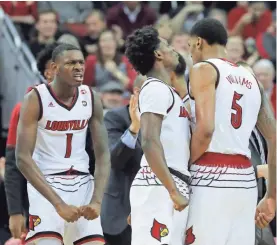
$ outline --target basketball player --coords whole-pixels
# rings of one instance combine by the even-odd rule
[[[267,141],[268,146],[269,182],[267,194],[257,207],[257,222],[260,226],[264,226],[274,217],[276,198],[275,193],[276,189],[275,168],[276,160],[275,121],[262,87],[258,83],[253,75],[246,69],[226,60],[225,46],[227,42],[227,32],[221,23],[213,19],[203,19],[195,24],[192,29],[189,45],[194,64],[190,72],[190,89],[192,117],[195,123],[191,141],[191,184],[192,192],[190,202],[190,210],[187,228],[186,244],[201,245],[253,245],[255,240],[255,209],[257,198],[257,188],[254,170],[250,160],[249,139],[252,131],[256,125]]]
[[[13,109],[11,116],[7,140],[6,157],[5,187],[8,207],[10,219],[9,220],[9,228],[14,238],[20,238],[22,234],[25,229],[25,219],[23,216],[23,212],[26,211],[28,216],[28,199],[26,194],[27,192],[27,186],[26,181],[24,177],[21,173],[16,166],[15,159],[15,152],[17,129],[18,124],[21,105],[20,101]],[[37,62],[37,67],[40,72],[48,82],[52,82],[54,75],[50,68],[52,52],[58,45],[58,43],[48,44],[38,55]],[[32,89],[28,88],[28,92]]]
[[[30,203],[29,216],[29,232],[26,238],[26,244],[51,245],[72,244],[103,244],[104,242],[99,215],[103,193],[109,172],[110,164],[106,130],[103,124],[103,111],[100,99],[89,87],[82,85],[84,70],[84,58],[82,52],[74,46],[67,44],[61,44],[53,52],[51,66],[56,75],[54,81],[48,85],[39,85],[26,95],[22,107],[18,128],[16,155],[18,167],[28,181],[28,194]],[[95,184],[89,172],[89,160],[85,148],[86,133],[88,125],[91,130],[96,159]]]
[[[132,245],[148,245],[169,244],[180,245],[184,243],[184,233],[187,216],[188,194],[188,188],[187,184],[189,173],[187,167],[189,156],[189,122],[183,106],[182,100],[170,85],[170,74],[177,68],[179,56],[169,44],[163,39],[158,36],[158,32],[153,27],[146,27],[136,30],[133,34],[128,37],[126,44],[126,54],[136,71],[148,77],[141,89],[139,99],[139,108],[141,115],[141,122],[142,147],[144,154],[141,161],[141,167],[133,182],[130,193],[132,234]],[[177,225],[179,230],[176,229]]]

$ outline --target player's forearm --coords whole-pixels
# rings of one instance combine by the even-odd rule
[[[177,188],[175,183],[170,173],[165,160],[163,148],[161,142],[158,140],[147,140],[142,143],[142,148],[148,163],[153,172],[162,183],[168,191],[169,193],[173,193],[177,191]]]
[[[192,134],[191,143],[191,147],[190,164],[194,163],[205,153],[208,148],[212,138],[212,132],[200,130],[195,129],[197,130]]]
[[[16,153],[16,157],[17,165],[18,168],[25,177],[40,194],[42,195],[55,207],[60,204],[65,202],[63,202],[63,201],[57,194],[48,184],[45,178],[40,170],[35,163],[32,158],[21,154]]]
[[[268,142],[268,180],[267,191],[267,195],[268,197],[276,199],[276,139],[274,139],[270,142]]]
[[[106,187],[110,172],[111,165],[110,162],[110,155],[108,151],[101,156],[99,157],[96,156],[95,168],[95,172],[94,176],[95,180],[95,185],[93,194],[91,202],[96,202],[100,204],[102,203],[102,201],[104,193]]]

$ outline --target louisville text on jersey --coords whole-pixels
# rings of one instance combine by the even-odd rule
[[[78,120],[60,121],[51,121],[49,120],[47,121],[45,129],[47,130],[56,131],[60,131],[77,130],[81,130],[85,128],[88,124],[89,120],[87,119],[83,119],[85,120]]]

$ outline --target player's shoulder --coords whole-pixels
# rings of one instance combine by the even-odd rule
[[[163,91],[170,91],[170,86],[165,82],[161,80],[154,78],[148,78],[143,84],[141,88],[141,91],[152,91],[158,93],[156,92]]]
[[[86,95],[86,94],[90,95],[93,94],[93,91],[91,87],[87,85],[80,85],[78,88],[78,89],[81,94],[82,95]]]

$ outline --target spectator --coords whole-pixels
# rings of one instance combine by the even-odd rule
[[[83,36],[83,43],[88,54],[95,54],[97,49],[97,44],[100,33],[105,29],[106,25],[105,17],[104,16],[102,12],[98,10],[93,10],[88,16],[85,21],[86,26],[87,30],[87,34],[84,38]]]
[[[208,12],[208,18],[212,18],[217,20],[221,22],[226,29],[227,27],[227,16],[226,11],[222,10],[223,9],[214,8],[212,9]]]
[[[116,82],[112,81],[109,82],[101,87],[100,86],[99,92],[101,93],[101,97],[104,110],[104,114],[108,111],[119,107],[123,105],[123,96],[124,90],[122,86]]]
[[[138,104],[138,95],[141,85],[146,79],[145,77],[139,76],[134,84],[134,94],[130,101],[130,105],[118,108],[110,111],[105,115],[104,120],[108,132],[109,140],[109,146],[111,154],[111,171],[109,180],[103,200],[101,214],[101,221],[106,241],[108,245],[131,245],[131,228],[127,223],[127,218],[130,213],[130,208],[129,193],[132,182],[140,167],[140,161],[143,153],[140,144],[140,136],[139,132],[140,128],[140,122],[137,108]]]
[[[118,26],[122,29],[123,33],[123,37],[124,39],[136,29],[140,28],[146,25],[153,25],[156,21],[156,14],[154,10],[148,6],[137,1],[126,1],[112,7],[107,14],[107,25],[110,29],[114,25]]]
[[[109,30],[105,30],[100,34],[99,39],[97,46],[97,51],[96,55],[89,55],[86,60],[86,68],[84,76],[84,84],[94,87],[98,87],[98,88],[102,86],[110,81],[115,81],[122,85],[125,89],[130,89],[136,76],[136,72],[134,70],[126,57],[120,54],[120,53],[117,49],[117,45],[114,33]]]
[[[235,63],[239,62],[244,60],[244,57],[246,53],[246,50],[243,39],[241,37],[237,36],[232,36],[234,37],[229,37],[228,40],[226,47],[227,55],[227,59],[232,62]]]
[[[38,7],[39,11],[53,11],[59,14],[59,22],[63,24],[64,23],[82,23],[84,22],[86,18],[92,10],[93,6],[91,1],[39,1],[38,3]]]
[[[49,11],[39,12],[37,21],[35,26],[37,31],[38,31],[37,37],[30,44],[30,48],[34,56],[36,57],[38,53],[46,47],[46,45],[53,43],[56,39],[57,38],[57,34],[58,22],[56,13],[51,10],[52,11]]]
[[[8,14],[18,29],[21,35],[25,40],[29,40],[29,34],[32,27],[35,22],[35,20],[37,17],[37,3],[34,1],[1,1],[0,4],[6,14]]]
[[[171,38],[172,38],[173,32],[171,22],[168,16],[169,15],[163,15],[157,22],[155,25],[155,28],[158,30],[159,36],[163,38],[169,42],[170,42]]]
[[[263,59],[256,62],[253,67],[254,74],[255,74],[259,82],[261,82],[267,95],[269,100],[270,100],[273,107],[274,113],[276,118],[276,85],[274,82],[275,73],[275,69],[273,64],[270,60]]]
[[[171,42],[171,44],[175,50],[179,53],[183,54],[184,53],[188,53],[189,49],[188,42],[189,38],[189,34],[184,32],[180,32],[173,35]]]
[[[238,6],[232,9],[228,14],[228,24],[229,34],[232,36],[242,36],[244,40],[250,37],[255,38],[259,34],[265,32],[270,25],[272,21],[272,15],[271,11],[267,9],[265,2],[249,2],[249,7],[248,5]]]

